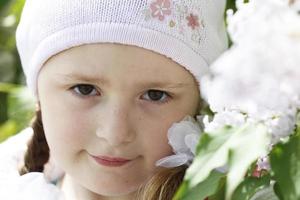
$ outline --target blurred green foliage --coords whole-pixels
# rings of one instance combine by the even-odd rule
[[[236,10],[236,5],[235,4],[236,0],[227,0],[226,10],[231,9],[235,12]]]
[[[0,123],[0,142],[4,140],[8,137],[15,134],[24,128],[28,126],[29,121],[30,121],[34,114],[34,107],[35,109],[34,99],[28,89],[23,86],[5,83],[0,83],[0,98],[2,97],[4,99],[0,99],[1,104],[0,111],[1,111],[0,115],[2,118],[2,123]]]
[[[24,81],[20,62],[15,43],[15,32],[25,0],[0,0],[0,59],[0,82],[7,82],[17,84],[23,83]]]
[[[34,114],[34,100],[31,96],[29,91],[24,87],[24,75],[23,75],[20,61],[16,46],[15,37],[15,33],[25,1],[26,0],[0,0],[0,142],[4,140],[8,137],[15,134],[27,126],[28,126],[30,120]],[[235,5],[235,0],[227,0],[227,9],[231,9],[236,10]]]
[[[34,101],[27,89],[24,86],[24,76],[22,72],[20,60],[17,51],[15,39],[15,32],[25,0],[0,0],[0,142],[7,138],[9,136],[15,134],[27,126],[33,115],[34,107]]]

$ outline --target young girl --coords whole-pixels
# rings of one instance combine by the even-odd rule
[[[0,173],[0,199],[43,199],[52,200],[56,199],[75,200],[130,200],[134,199],[165,200],[171,199],[182,180],[187,165],[175,167],[169,169],[155,165],[158,160],[173,154],[172,149],[168,143],[167,133],[172,124],[181,120],[186,116],[197,116],[201,104],[199,86],[199,80],[207,72],[209,64],[226,48],[227,42],[223,17],[226,0],[76,0],[27,0],[22,15],[17,31],[17,45],[28,85],[36,97],[37,103],[36,116],[31,129],[27,129],[18,135],[1,144],[0,149],[1,168]]]

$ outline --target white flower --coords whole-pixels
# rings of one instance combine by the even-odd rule
[[[271,167],[270,165],[269,158],[270,157],[267,156],[259,158],[257,162],[257,166],[259,171],[264,170],[270,171]]]
[[[246,116],[236,111],[223,111],[225,112],[220,112],[215,114],[213,119],[211,122],[208,120],[208,116],[206,116],[203,120],[203,121],[205,125],[205,132],[211,133],[226,126],[230,126],[234,127],[243,125],[244,123],[245,125]]]
[[[245,122],[262,122],[267,125],[275,143],[281,138],[287,136],[292,133],[295,125],[295,116],[300,107],[300,16],[289,4],[288,0],[252,0],[246,4],[239,1],[238,6],[239,10],[234,15],[229,18],[229,32],[234,43],[233,47],[221,56],[211,67],[211,74],[203,78],[201,82],[203,96],[209,104],[211,109],[215,114],[214,118],[210,123],[206,122],[206,126],[205,130],[212,130],[224,125],[238,125],[243,122],[239,115],[245,115]]]
[[[280,141],[281,138],[284,138],[288,136],[294,131],[296,122],[296,116],[294,115],[283,115],[285,116],[278,117],[265,121],[266,126],[269,128],[269,132],[273,133],[272,134],[272,144],[275,144]]]
[[[200,138],[202,132],[199,123],[191,117],[187,115],[182,121],[178,123],[174,123],[168,131],[168,135],[169,143],[172,147],[175,154],[161,159],[156,162],[156,166],[160,166],[169,168],[174,167],[180,166],[185,164],[190,165],[196,153],[196,148]]]
[[[238,10],[235,14],[228,17],[228,30],[230,34],[231,38],[235,44],[244,43],[244,42],[249,43],[253,42],[253,38],[260,39],[264,39],[273,35],[269,33],[280,35],[286,35],[299,29],[299,25],[298,20],[296,15],[297,11],[297,6],[299,9],[299,0],[296,1],[293,6],[296,9],[291,9],[291,5],[289,5],[289,0],[251,0],[250,3],[244,3],[243,4],[244,0],[238,0],[237,7],[238,5]]]

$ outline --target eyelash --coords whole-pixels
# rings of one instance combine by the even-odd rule
[[[89,98],[95,96],[99,96],[100,94],[100,92],[98,92],[95,86],[87,84],[79,84],[72,86],[70,89],[74,95],[78,96],[77,97],[85,99],[85,98]],[[150,101],[156,104],[164,104],[169,102],[171,98],[172,98],[170,94],[164,91],[160,90],[150,89],[144,94],[148,94],[149,97],[149,92],[152,91],[158,92],[162,92],[165,97],[163,101],[157,101],[149,99],[148,101]],[[89,95],[79,94],[81,93],[78,89],[79,86],[84,86],[93,87],[93,90],[91,91],[97,91],[95,92],[99,94]],[[77,91],[76,90],[77,88]]]

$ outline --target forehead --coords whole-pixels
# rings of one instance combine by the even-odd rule
[[[128,77],[147,79],[155,77],[157,79],[185,81],[194,81],[194,77],[183,67],[169,58],[155,52],[134,46],[116,44],[103,43],[99,44],[91,44],[75,47],[64,51],[50,58],[45,64],[42,70],[50,72],[58,72],[66,74],[98,75],[105,76]]]

